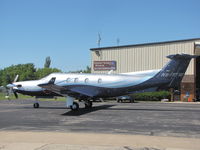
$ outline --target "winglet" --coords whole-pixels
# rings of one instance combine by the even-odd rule
[[[113,72],[113,70],[111,70],[107,73],[110,74],[114,73]]]

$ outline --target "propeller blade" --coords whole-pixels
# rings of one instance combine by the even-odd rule
[[[13,91],[14,94],[16,99],[18,99],[18,95],[16,91],[15,92],[14,87],[15,87],[19,86],[14,84],[13,83],[17,82],[19,75],[16,75],[16,76],[13,82],[9,84],[6,86],[9,90],[7,93],[8,98],[10,96]]]
[[[17,81],[19,76],[20,75],[16,75],[15,79],[14,79],[13,83]]]

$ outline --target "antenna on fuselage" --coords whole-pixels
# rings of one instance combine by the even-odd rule
[[[97,41],[98,47],[100,47],[101,41],[101,36],[99,32],[98,34],[98,40]]]
[[[111,70],[107,73],[110,74],[114,73],[113,72],[113,70]]]

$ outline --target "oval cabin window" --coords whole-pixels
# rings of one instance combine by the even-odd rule
[[[85,83],[88,83],[89,81],[89,79],[87,77],[85,80]]]
[[[102,79],[100,77],[98,80],[98,83],[102,83]]]
[[[74,81],[76,84],[78,82],[78,78],[75,78]]]

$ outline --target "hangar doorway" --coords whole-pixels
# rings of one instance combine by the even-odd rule
[[[195,72],[196,74],[195,73],[196,79],[196,99],[199,100],[200,100],[200,57],[197,57],[196,60]],[[195,55],[200,55],[200,43],[199,42],[195,42]]]
[[[196,99],[200,99],[200,57],[197,57],[196,60]]]
[[[186,75],[184,76],[182,81],[181,84],[181,101],[192,101],[196,99],[197,100],[199,99],[200,101],[200,57],[197,57],[196,59],[195,57],[194,64],[194,74]],[[194,55],[198,55],[200,56],[200,42],[195,42],[194,45]]]

